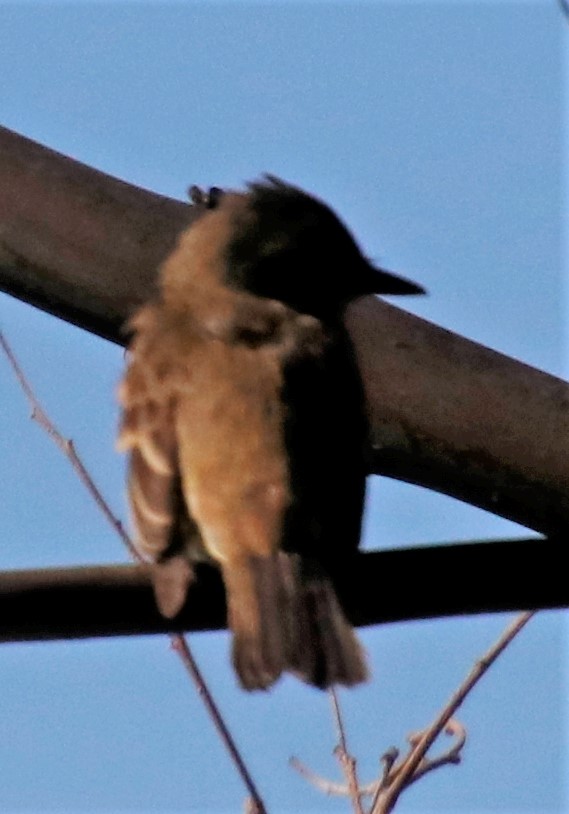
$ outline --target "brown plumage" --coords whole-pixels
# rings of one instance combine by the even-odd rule
[[[330,576],[358,548],[365,483],[367,430],[361,383],[340,317],[348,300],[376,289],[414,293],[418,288],[367,264],[349,234],[326,206],[300,191],[270,177],[267,183],[252,185],[246,194],[216,192],[209,200],[193,192],[195,201],[205,212],[184,234],[160,270],[160,294],[157,301],[140,309],[129,325],[134,334],[128,368],[118,394],[124,409],[118,448],[130,451],[129,497],[139,551],[153,563],[155,597],[163,616],[174,617],[183,605],[193,577],[192,562],[212,560],[221,570],[227,594],[228,624],[233,633],[233,661],[240,682],[245,689],[267,688],[287,669],[316,687],[363,682],[368,672],[360,645],[340,606]]]

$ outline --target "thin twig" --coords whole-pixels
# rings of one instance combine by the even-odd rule
[[[350,796],[350,790],[346,784],[338,783],[327,779],[316,773],[294,756],[290,756],[288,763],[294,769],[306,780],[313,785],[319,790],[328,796],[335,796],[346,797]],[[377,780],[359,787],[359,791],[360,797],[368,797],[374,795],[379,784]]]
[[[426,774],[442,766],[459,763],[466,738],[466,731],[463,725],[452,716],[485,673],[534,615],[537,611],[527,611],[518,615],[506,628],[498,639],[476,663],[463,682],[450,698],[447,703],[428,728],[409,736],[410,749],[407,755],[399,761],[399,751],[394,746],[382,756],[383,768],[381,777],[372,783],[362,786],[356,785],[358,800],[366,796],[373,796],[368,814],[389,814],[394,808],[399,797],[403,791]],[[338,784],[320,776],[293,757],[289,762],[307,781],[326,794],[354,798],[353,788],[346,773],[348,784]],[[436,739],[443,731],[454,738],[450,748],[433,758],[425,757]],[[339,745],[336,751],[343,749],[347,755],[347,749],[344,726],[337,700],[331,695],[338,735]]]
[[[466,742],[467,735],[465,726],[458,720],[451,718],[446,725],[443,732],[454,739],[450,747],[439,755],[434,758],[429,758],[425,757],[421,762],[406,786],[407,788],[426,774],[442,766],[452,764],[459,764],[461,761],[462,750]],[[409,742],[413,748],[417,745],[424,733],[419,732],[408,737]]]
[[[220,737],[238,770],[249,793],[250,797],[249,809],[252,814],[265,814],[265,808],[250,774],[240,754],[215,701],[212,696],[205,680],[189,647],[186,637],[179,634],[171,635],[172,646],[179,655],[190,676],[194,682],[198,693],[202,700],[209,714]]]
[[[293,768],[306,780],[313,785],[320,791],[328,796],[339,796],[346,797],[350,795],[350,791],[346,785],[330,781],[315,773],[297,758],[293,756],[289,758],[289,765]]]
[[[474,666],[464,681],[454,693],[430,726],[423,733],[402,766],[397,769],[397,775],[387,789],[380,789],[370,814],[387,814],[392,811],[402,791],[413,782],[416,772],[420,769],[420,765],[430,747],[446,726],[465,698],[503,651],[534,615],[537,611],[527,611],[518,615],[504,631],[495,643],[487,652]]]
[[[45,412],[31,387],[8,342],[0,329],[0,344],[31,407],[31,416],[56,444],[67,458],[99,508],[120,537],[134,559],[141,561],[141,557],[129,536],[94,482],[76,450],[72,440],[65,438]],[[193,681],[211,719],[250,796],[249,807],[251,814],[266,814],[266,809],[248,770],[214,700],[194,658],[186,638],[179,634],[171,634],[170,638],[173,648],[178,654]]]
[[[336,689],[333,687],[329,689],[329,693],[338,739],[338,744],[334,751],[339,761],[346,779],[355,814],[363,814],[355,759],[348,751],[344,725]]]
[[[0,345],[5,354],[22,389],[31,407],[31,416],[55,443],[63,454],[69,459],[76,473],[107,520],[119,535],[122,541],[135,559],[140,559],[134,546],[122,524],[115,516],[78,455],[76,451],[72,440],[65,438],[59,431],[43,409],[25,376],[15,356],[2,331],[0,331]]]

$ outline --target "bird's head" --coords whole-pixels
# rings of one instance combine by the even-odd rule
[[[164,265],[162,273],[165,295],[173,306],[192,306],[200,290],[200,302],[204,305],[210,292],[215,290],[218,303],[223,290],[235,290],[282,302],[297,311],[325,320],[339,320],[349,301],[368,294],[414,294],[425,293],[420,286],[373,265],[362,253],[351,234],[330,208],[318,199],[272,176],[266,176],[262,181],[249,184],[246,192],[225,192],[215,187],[207,194],[195,187],[191,191],[192,202],[204,209],[203,213],[182,236],[178,247]]]
[[[227,283],[260,296],[280,300],[296,310],[321,318],[340,316],[348,302],[360,296],[371,294],[412,294],[425,293],[420,286],[373,265],[364,257],[351,234],[330,208],[318,199],[272,176],[266,176],[264,181],[249,184],[245,208],[236,219],[236,227],[226,248],[227,270]],[[225,206],[222,196],[218,201],[218,206]]]

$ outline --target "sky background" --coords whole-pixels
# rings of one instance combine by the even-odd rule
[[[0,2],[0,123],[74,158],[143,187],[183,200],[188,184],[238,186],[268,170],[327,199],[353,229],[367,254],[428,287],[429,297],[400,303],[420,316],[557,375],[568,375],[567,292],[562,265],[564,55],[569,26],[555,2],[504,2],[170,3]],[[7,812],[240,812],[245,794],[180,664],[163,636],[106,641],[5,645],[0,650],[0,810]],[[563,613],[547,612],[536,617],[473,693],[458,715],[470,732],[462,765],[433,773],[404,794],[397,812],[525,813],[569,811],[566,625]],[[0,569],[124,561],[126,554],[58,450],[29,418],[29,410],[5,360],[0,357]],[[374,674],[371,684],[342,694],[349,742],[365,782],[377,775],[379,756],[393,744],[403,747],[406,733],[424,727],[511,617],[486,616],[375,627],[361,631]],[[71,437],[116,512],[124,518],[124,462],[113,450],[117,419],[114,390],[124,364],[122,349],[0,294],[0,323],[44,406],[65,435]],[[268,694],[246,695],[238,689],[228,662],[228,636],[222,633],[193,635],[190,641],[272,813],[349,811],[347,802],[323,797],[286,766],[293,753],[323,775],[340,779],[332,754],[335,738],[327,696],[287,678]],[[370,479],[364,546],[369,548],[528,534],[520,527],[442,496],[377,477]]]

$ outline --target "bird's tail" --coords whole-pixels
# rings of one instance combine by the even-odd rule
[[[241,685],[248,690],[269,688],[284,671],[290,671],[309,684],[322,688],[338,684],[349,686],[362,682],[368,677],[363,651],[351,626],[345,617],[330,579],[316,563],[295,555],[280,553],[267,557],[249,557],[240,561],[228,563],[222,570],[227,593],[228,621],[233,634],[233,662]]]

